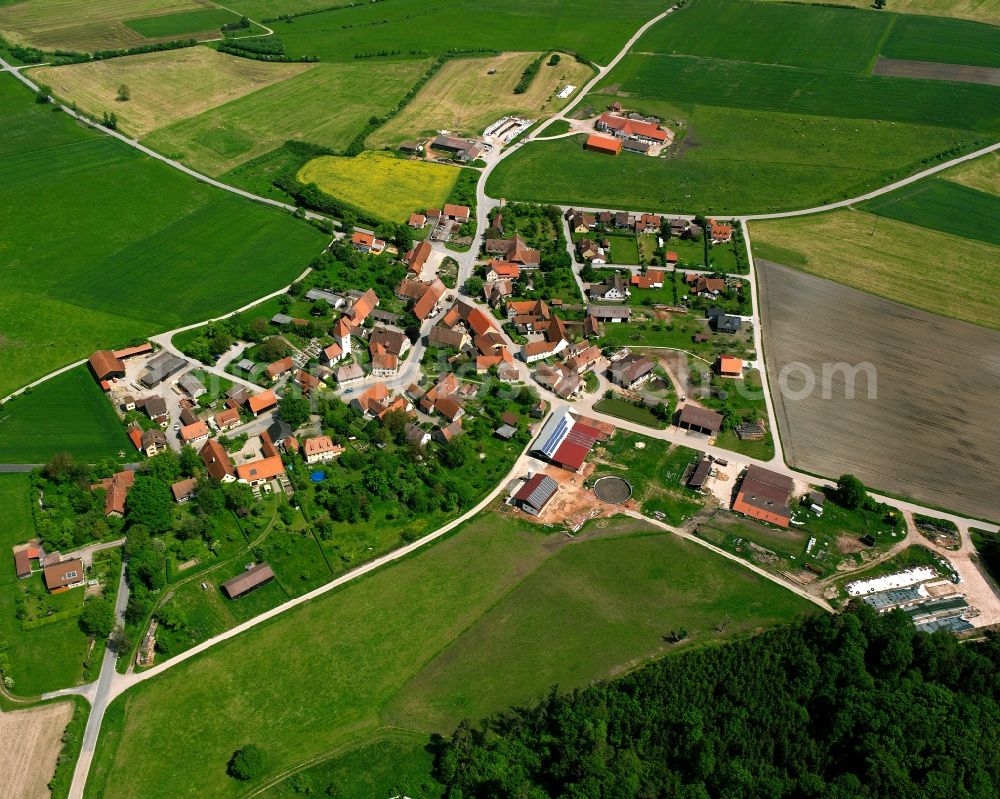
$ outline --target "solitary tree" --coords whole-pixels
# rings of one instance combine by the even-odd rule
[[[263,756],[259,748],[252,744],[235,751],[229,761],[227,771],[229,775],[239,780],[246,781],[253,779],[263,773],[264,767],[264,761]]]
[[[123,83],[118,87],[117,96],[117,100],[121,102],[125,102],[130,100],[130,90],[128,86]]]
[[[473,275],[466,280],[464,287],[465,293],[469,296],[477,296],[482,292],[484,284],[483,278]]]
[[[836,497],[838,504],[849,509],[855,509],[861,506],[867,498],[867,494],[864,484],[856,477],[850,474],[844,474],[837,480],[837,490]]]
[[[86,601],[79,623],[82,629],[90,635],[98,639],[104,639],[112,632],[115,626],[114,609],[112,602],[104,598],[96,598]]]

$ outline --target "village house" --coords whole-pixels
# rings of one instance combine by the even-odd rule
[[[682,237],[687,230],[690,224],[688,220],[678,217],[677,217],[670,220],[670,228],[672,236]]]
[[[352,236],[352,244],[355,250],[366,253],[379,254],[386,248],[386,241],[377,238],[372,234],[367,232],[357,231]]]
[[[513,295],[513,281],[509,279],[502,279],[498,280],[485,282],[483,286],[483,293],[485,301],[493,308],[497,307],[509,297]]]
[[[344,448],[339,445],[335,444],[329,436],[318,436],[305,439],[303,446],[303,452],[307,463],[311,464],[333,460],[343,452]]]
[[[407,263],[408,270],[417,275],[421,273],[426,262],[432,251],[432,247],[430,243],[426,241],[422,241],[418,243],[406,254],[405,259]]]
[[[449,421],[453,421],[461,417],[465,411],[461,404],[451,396],[446,396],[438,398],[434,405],[435,412],[443,416]]]
[[[588,238],[580,240],[577,244],[577,248],[581,259],[589,262],[595,265],[601,265],[607,263],[607,248]]]
[[[344,315],[353,329],[359,328],[365,321],[371,313],[380,303],[379,299],[372,289],[368,289],[359,297],[354,302]]]
[[[583,343],[571,348],[571,355],[566,361],[566,366],[582,375],[593,367],[603,356],[600,347]]]
[[[633,275],[630,280],[630,284],[635,287],[643,289],[651,289],[662,288],[665,275],[664,270],[654,269],[649,269],[644,275]]]
[[[431,441],[431,434],[423,430],[418,424],[412,422],[407,424],[404,430],[405,439],[410,446],[417,447],[424,447]]]
[[[517,280],[520,276],[521,267],[517,264],[494,259],[487,262],[485,280],[491,282],[503,279]]]
[[[161,425],[161,427],[166,427],[169,423],[169,417],[167,413],[167,407],[165,399],[159,395],[153,395],[136,401],[136,408],[142,410],[148,417]]]
[[[707,313],[710,327],[718,333],[736,334],[741,329],[742,321],[739,317],[726,314],[721,308],[710,308]]]
[[[170,488],[176,503],[181,504],[188,502],[196,496],[198,483],[196,478],[189,478],[173,483]]]
[[[616,301],[625,301],[630,295],[630,291],[624,278],[617,272],[601,283],[590,284],[588,288],[588,294],[591,300]]]
[[[447,425],[443,427],[436,429],[433,436],[434,440],[442,444],[447,444],[463,433],[462,421],[459,417]]]
[[[470,218],[470,208],[464,205],[446,204],[441,208],[441,216],[445,219],[455,222],[459,224],[464,224],[468,222]]]
[[[383,351],[379,351],[372,355],[370,374],[374,377],[389,377],[398,373],[399,367],[399,361],[398,357],[390,353]]]
[[[189,445],[195,445],[208,439],[210,431],[207,424],[200,420],[192,424],[181,427],[179,433],[179,437],[184,444]]]
[[[373,357],[379,353],[388,353],[398,357],[404,356],[411,346],[409,339],[403,332],[380,326],[372,330],[369,339],[369,351]]]
[[[265,369],[265,373],[268,379],[274,380],[291,372],[294,366],[293,358],[289,356],[281,359],[268,365]]]
[[[139,449],[149,458],[166,451],[168,445],[165,433],[160,429],[149,429],[141,433]]]
[[[426,215],[418,213],[411,213],[408,222],[408,226],[415,229],[423,229],[427,223],[427,219]]]
[[[711,218],[707,220],[707,229],[713,244],[718,244],[727,243],[731,240],[733,232],[732,226],[728,224],[719,223],[715,220]]]
[[[279,452],[266,431],[260,434],[261,448],[261,458],[237,466],[236,470],[237,480],[247,483],[253,488],[258,488],[285,474],[285,470]]]
[[[792,478],[752,464],[745,473],[732,506],[733,511],[757,520],[774,524],[783,527],[788,527],[790,522],[790,502],[794,485]]]
[[[321,384],[321,380],[316,376],[310,373],[304,369],[300,369],[295,376],[295,382],[302,392],[307,395],[318,389]]]
[[[293,437],[294,432],[289,424],[281,419],[276,419],[268,426],[267,431],[270,440],[273,445],[280,448],[289,439]]]
[[[550,365],[541,363],[532,376],[539,384],[561,398],[567,399],[579,389],[582,383],[580,375],[568,366],[562,363]]]
[[[565,216],[568,221],[570,229],[572,233],[584,233],[594,229],[597,225],[597,216],[591,213],[586,213],[577,211],[570,209]]]
[[[199,455],[210,478],[218,483],[232,482],[236,480],[236,470],[225,448],[216,439],[209,439],[200,450]]]
[[[51,593],[60,593],[85,584],[86,580],[85,568],[83,562],[80,558],[72,558],[48,564],[48,558],[43,569],[43,576],[46,587]]]
[[[722,278],[707,277],[699,274],[687,273],[684,278],[685,282],[692,293],[697,296],[703,296],[716,297],[726,289],[726,281]]]
[[[716,368],[720,376],[737,378],[742,376],[743,364],[743,360],[734,356],[724,355],[720,355],[716,363]]]
[[[652,377],[654,373],[655,363],[650,357],[631,354],[613,363],[609,369],[609,376],[613,383],[626,389],[631,389]]]
[[[352,363],[339,367],[334,374],[334,379],[338,385],[342,387],[356,383],[364,378],[364,372],[361,366],[356,363]]]
[[[116,473],[109,478],[105,478],[91,486],[91,490],[103,489],[105,493],[104,516],[122,517],[124,515],[127,496],[135,480],[135,471],[125,470]]]
[[[213,427],[220,433],[225,432],[240,425],[241,419],[239,412],[236,408],[228,408],[219,412],[213,416],[211,422]]]
[[[540,332],[543,328],[542,323],[546,323],[551,319],[552,315],[548,305],[543,300],[528,300],[524,301],[511,301],[506,304],[506,312],[508,321],[514,324],[519,333],[529,333]]]
[[[522,268],[538,268],[540,261],[540,254],[538,250],[528,247],[525,241],[518,233],[512,239],[485,239],[484,250],[488,255],[499,256],[502,261],[511,264],[515,264]]]
[[[431,328],[428,337],[429,344],[435,346],[452,348],[458,350],[464,349],[470,342],[470,337],[464,328],[450,328],[438,325]]]

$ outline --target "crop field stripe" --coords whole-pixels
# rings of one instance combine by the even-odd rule
[[[914,61],[930,61],[942,63],[989,67],[1000,67],[1000,27],[965,20],[917,16],[900,16],[896,20],[892,34],[881,49],[881,54],[889,58]]]
[[[240,21],[240,16],[233,12],[223,8],[207,8],[199,11],[178,12],[124,20],[123,24],[145,37],[152,39],[209,35],[222,36],[221,25]]]

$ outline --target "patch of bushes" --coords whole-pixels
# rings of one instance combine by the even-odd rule
[[[308,56],[292,57],[287,55],[283,42],[277,35],[268,37],[252,38],[224,41],[218,45],[218,51],[247,59],[269,62],[296,63],[310,63],[320,61],[317,56]]]
[[[532,81],[539,71],[543,60],[544,56],[539,56],[526,67],[518,83],[513,90],[515,94],[524,94],[528,89]]]

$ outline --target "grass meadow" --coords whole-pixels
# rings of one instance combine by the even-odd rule
[[[698,0],[653,27],[585,100],[595,112],[616,101],[631,109],[658,115],[678,136],[666,157],[652,158],[625,153],[613,158],[583,151],[579,137],[530,144],[500,164],[489,180],[489,194],[514,199],[592,205],[610,204],[678,211],[695,207],[718,213],[770,212],[805,207],[856,196],[954,154],[992,140],[1000,129],[1000,87],[870,76],[866,74],[893,16],[826,7]],[[758,34],[746,35],[745,22]]]
[[[198,10],[177,12],[124,20],[124,24],[144,37],[150,39],[196,38],[221,36],[222,25],[239,22],[240,16],[224,8],[210,7]]]
[[[302,140],[336,150],[343,150],[366,125],[370,117],[384,114],[398,103],[426,69],[429,61],[412,59],[392,62],[355,62],[347,64],[319,64],[298,75],[158,130],[144,140],[148,146],[182,160],[191,167],[215,176],[275,149],[291,139]]]
[[[531,51],[557,49],[580,54],[600,64],[609,61],[640,25],[666,8],[659,0],[620,0],[611,14],[601,0],[552,0],[543,4],[533,0],[435,0],[433,5],[417,0],[387,0],[372,4],[360,3],[355,6],[298,18],[292,23],[278,22],[272,26],[292,55],[315,55],[326,61],[352,61],[356,56],[390,52],[394,58],[443,53],[450,50]]]
[[[1000,262],[1000,247],[855,210],[839,210],[829,213],[792,219],[752,222],[750,228],[755,255],[789,265],[808,273],[920,309],[1000,330],[1000,308],[994,300],[1000,290],[1000,278],[995,271],[984,270],[984,265]]]
[[[857,205],[859,210],[926,228],[995,245],[1000,245],[1000,196],[983,192],[942,178],[930,178]]]
[[[150,41],[140,33],[124,24],[125,20],[180,12],[191,13],[210,8],[218,10],[216,5],[205,0],[86,0],[26,0],[18,3],[5,3],[0,9],[0,35],[11,41],[49,50],[58,49],[90,52],[97,49],[133,47]]]
[[[0,406],[0,463],[46,463],[55,453],[68,452],[78,460],[92,462],[106,457],[117,458],[120,451],[131,457],[135,451],[110,403],[94,380],[86,366],[80,366],[51,379]]]
[[[641,522],[622,520],[591,525],[578,543],[492,512],[424,551],[247,633],[142,685],[117,700],[109,711],[87,793],[87,797],[238,796],[256,785],[238,785],[225,775],[225,763],[235,748],[254,741],[264,750],[268,777],[375,739],[385,727],[449,734],[463,717],[479,718],[492,710],[540,698],[555,682],[565,689],[614,674],[672,649],[661,636],[684,625],[691,645],[705,644],[781,622],[811,610],[810,605],[789,592],[695,545],[666,534],[650,533]],[[261,681],[260,674],[272,672],[280,652],[281,678]],[[722,636],[713,629],[722,619],[731,619]]]
[[[194,47],[56,67],[43,67],[30,71],[32,79],[49,85],[56,96],[67,102],[75,102],[81,110],[100,118],[104,112],[114,112],[118,117],[119,130],[138,139],[170,124],[189,118],[310,69],[310,65],[261,62],[225,54],[206,47]],[[129,86],[130,99],[125,102],[116,100],[121,84]]]
[[[324,192],[377,217],[396,222],[404,222],[411,212],[430,207],[440,207],[447,199],[459,175],[459,169],[453,166],[398,158],[392,155],[369,151],[352,158],[333,156],[321,156],[306,163],[298,172],[297,179],[304,184],[314,183]]]
[[[966,19],[1000,25],[1000,0],[895,0],[889,8],[896,13],[910,15],[924,15],[934,17],[952,17]],[[868,0],[829,0],[823,5],[835,5],[868,10],[872,8],[872,3]],[[800,2],[813,4],[816,0],[767,0],[771,2]],[[311,0],[312,3],[320,0]]]
[[[562,53],[559,64],[550,67],[545,58],[526,92],[515,95],[514,90],[524,71],[540,54],[536,53],[510,52],[495,56],[452,60],[446,63],[420,91],[410,104],[369,138],[369,146],[378,147],[397,144],[409,138],[432,134],[441,129],[477,136],[490,124],[508,113],[534,118],[554,113],[569,100],[555,97],[565,85],[573,85],[578,89],[595,74],[591,68]]]
[[[993,152],[948,170],[940,175],[943,178],[980,191],[995,195],[1000,195],[1000,153]]]
[[[11,547],[34,537],[34,524],[31,512],[29,478],[27,474],[0,474],[0,505],[3,509],[0,519],[0,546],[3,556],[0,560],[0,640],[6,645],[14,683],[12,691],[19,696],[31,696],[81,682],[88,639],[80,628],[76,616],[24,631],[16,615],[15,598],[23,591],[14,569]]]
[[[320,232],[288,215],[207,187],[49,108],[34,103],[29,92],[10,78],[0,79],[0,115],[8,131],[0,144],[0,200],[5,208],[4,235],[0,244],[0,396],[101,347],[121,346],[133,338],[224,313],[292,281],[323,246]]]

